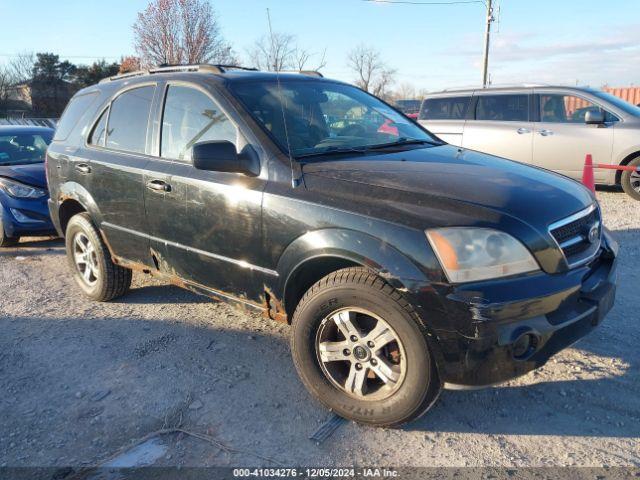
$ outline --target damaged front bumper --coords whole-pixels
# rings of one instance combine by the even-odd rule
[[[515,278],[461,285],[435,287],[442,306],[440,312],[422,310],[426,324],[432,325],[433,337],[431,343],[437,347],[436,357],[442,382],[451,388],[473,388],[499,383],[526,373],[545,364],[551,356],[574,343],[596,327],[612,307],[615,296],[617,243],[606,232],[599,256],[589,264],[562,274],[550,275],[542,272]],[[424,305],[423,299],[415,298],[416,303]]]

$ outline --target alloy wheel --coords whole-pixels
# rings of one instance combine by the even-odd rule
[[[79,231],[74,238],[73,245],[73,252],[75,265],[83,280],[88,286],[94,286],[99,277],[99,272],[97,256],[93,245],[85,233]]]
[[[633,190],[634,190],[639,193],[640,193],[640,174],[636,171],[635,171],[631,173],[630,178],[630,184]]]
[[[406,360],[403,346],[397,334],[389,324],[373,313],[358,308],[346,308],[332,313],[323,320],[317,332],[315,346],[317,357],[323,372],[332,383],[347,394],[362,400],[381,400],[387,398],[397,391],[401,385],[406,372]]]

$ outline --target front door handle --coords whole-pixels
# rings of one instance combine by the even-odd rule
[[[551,130],[545,129],[541,129],[543,130],[539,130],[538,133],[543,136],[549,136],[554,134],[555,133]]]
[[[527,128],[522,127],[517,129],[517,133],[521,135],[531,133],[531,130]]]
[[[84,163],[80,163],[82,164],[78,164],[75,166],[75,170],[83,174],[87,174],[91,173],[91,169],[90,166]]]
[[[167,192],[171,191],[171,185],[161,180],[152,180],[148,182],[147,181],[146,187],[151,190],[161,192]]]

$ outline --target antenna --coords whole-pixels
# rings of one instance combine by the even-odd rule
[[[275,46],[275,38],[273,33],[269,7],[266,8],[269,30],[271,41],[271,51],[274,56],[273,61],[273,67],[275,71],[281,109],[285,136],[287,144],[287,150],[289,159],[291,175],[291,182],[292,188],[296,188],[300,182],[294,173],[294,160],[291,151],[291,147],[289,139],[288,130],[281,86],[280,80],[278,60],[275,56],[276,49]]]

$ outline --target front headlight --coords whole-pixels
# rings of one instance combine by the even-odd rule
[[[429,242],[434,250],[450,282],[455,283],[469,282],[504,277],[539,270],[539,266],[531,254],[518,240],[507,234],[496,230],[483,228],[452,227],[447,228],[427,230],[426,234]]]
[[[47,191],[18,182],[4,178],[0,178],[0,187],[11,196],[17,198],[26,198],[33,199],[40,198],[46,195]]]

